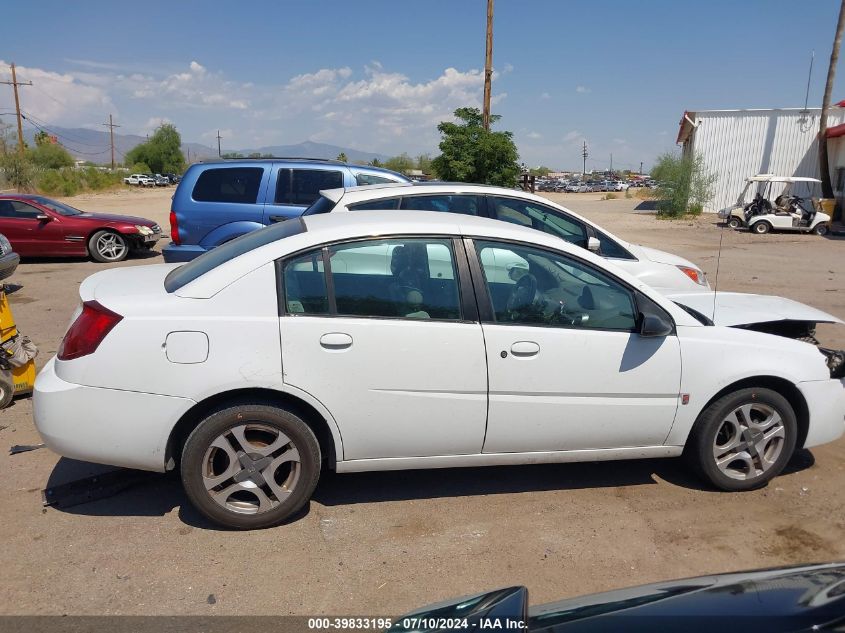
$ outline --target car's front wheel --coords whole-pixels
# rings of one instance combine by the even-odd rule
[[[740,219],[734,216],[732,216],[728,221],[728,223],[729,227],[733,229],[737,229],[741,227],[743,223]]]
[[[310,427],[294,413],[277,407],[259,404],[242,404],[217,411],[203,420],[188,437],[182,453],[181,474],[184,489],[192,504],[209,519],[221,525],[236,529],[256,529],[270,527],[278,524],[300,509],[309,499],[319,479],[321,460],[319,443]]]
[[[787,400],[777,392],[764,388],[746,388],[727,395],[714,402],[701,413],[693,428],[684,453],[700,476],[717,488],[728,491],[743,491],[761,487],[783,470],[795,448],[798,429],[795,413]]]
[[[822,236],[827,235],[829,228],[827,224],[823,222],[818,224],[813,228],[813,232],[817,235]]]
[[[770,232],[772,228],[771,224],[765,221],[759,221],[753,225],[752,231],[758,234],[766,234]]]
[[[94,233],[89,240],[88,247],[91,257],[95,260],[102,263],[110,263],[119,262],[125,259],[129,252],[129,245],[126,237],[118,233],[106,230],[102,230]]]

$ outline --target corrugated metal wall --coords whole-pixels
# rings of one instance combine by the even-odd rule
[[[810,109],[808,115],[803,115],[797,110],[758,110],[697,113],[696,120],[699,124],[692,134],[687,148],[702,156],[708,169],[718,176],[714,189],[715,195],[704,210],[714,212],[735,202],[744,185],[745,178],[760,173],[771,173],[783,176],[804,176],[818,178],[818,159],[817,138],[820,109]],[[845,122],[845,109],[834,108],[828,119],[828,125],[833,126]]]

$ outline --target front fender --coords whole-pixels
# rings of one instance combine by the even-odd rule
[[[222,225],[209,232],[199,243],[203,248],[208,249],[213,248],[247,233],[263,228],[265,226],[259,222],[245,221],[239,221]]]

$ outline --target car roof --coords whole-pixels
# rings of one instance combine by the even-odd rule
[[[253,158],[241,157],[230,159],[212,159],[195,162],[192,166],[215,166],[226,165],[234,167],[243,166],[253,166],[257,164],[303,164],[315,166],[320,165],[347,167],[353,170],[376,174],[380,173],[403,178],[408,180],[406,176],[398,172],[385,168],[367,165],[362,165],[330,159],[324,159],[304,157],[267,157]]]

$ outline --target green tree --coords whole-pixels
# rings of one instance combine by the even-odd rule
[[[547,176],[551,171],[551,169],[545,166],[538,166],[540,167],[530,169],[529,172],[532,175],[543,177]]]
[[[433,173],[432,160],[428,153],[418,155],[416,161],[416,169],[420,170],[425,174],[429,174]]]
[[[173,124],[165,123],[159,127],[148,141],[135,147],[126,154],[125,160],[126,164],[145,163],[155,173],[182,173],[185,168],[185,158],[181,150],[181,136]]]
[[[236,152],[224,152],[221,156],[222,158],[227,159],[233,159],[244,158],[244,155],[240,153]]]
[[[406,152],[400,155],[392,157],[385,161],[383,166],[387,169],[400,173],[407,174],[410,170],[415,169],[415,163]]]
[[[510,187],[515,186],[520,172],[517,149],[513,141],[513,133],[506,131],[493,132],[485,130],[482,124],[482,115],[478,108],[458,108],[453,115],[461,122],[441,122],[438,126],[442,139],[439,146],[441,153],[432,162],[433,167],[439,178],[450,181],[472,182]],[[491,124],[499,120],[500,116],[493,114],[490,118]]]
[[[377,167],[381,167],[382,165],[378,158],[373,158],[373,160],[368,163],[370,166]]]
[[[51,143],[51,139],[49,134],[45,130],[41,130],[34,135],[34,141],[37,147]]]
[[[49,142],[40,142],[36,135],[36,147],[27,150],[27,156],[35,166],[44,169],[57,169],[74,166],[75,160],[71,155],[63,146]]]
[[[712,199],[714,186],[717,176],[706,169],[701,155],[679,157],[670,153],[665,153],[658,157],[657,162],[651,172],[651,177],[659,183],[654,197],[657,201],[658,216],[679,217],[688,214],[700,214],[705,204]]]
[[[337,161],[345,162],[349,162],[347,156],[344,152],[340,152],[336,158]]]

